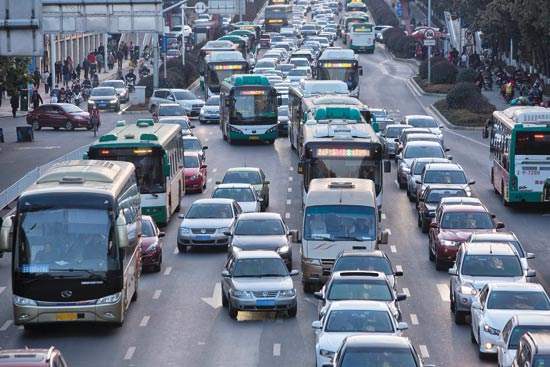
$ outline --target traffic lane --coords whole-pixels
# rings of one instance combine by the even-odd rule
[[[34,131],[34,142],[28,143],[17,143],[14,138],[1,145],[0,166],[0,170],[3,174],[0,177],[0,190],[4,190],[34,168],[47,163],[82,146],[90,143],[97,139],[91,131],[80,129],[73,131],[60,130],[56,131],[48,128],[38,131]],[[101,112],[101,125],[97,134],[104,134],[113,129],[117,121],[124,119],[131,121],[140,118],[150,117],[148,113],[127,115],[108,112]],[[17,126],[25,123],[24,118],[18,118],[21,123],[16,122]]]
[[[297,319],[278,318],[272,313],[239,313],[239,321],[231,320],[225,309],[221,307],[221,300],[218,294],[221,271],[227,255],[225,251],[196,249],[189,253],[172,255],[172,251],[165,251],[166,256],[173,257],[175,266],[170,276],[178,278],[164,288],[162,308],[157,311],[172,316],[160,318],[153,329],[148,330],[147,336],[149,340],[162,338],[176,341],[154,346],[155,352],[149,347],[137,350],[134,363],[145,365],[158,362],[158,354],[166,365],[177,365],[178,361],[186,361],[187,365],[217,366],[221,365],[250,366],[264,365],[277,366],[281,360],[304,361],[305,365],[313,363],[313,342],[310,325],[315,313],[315,305],[304,301],[299,293],[299,311]],[[229,146],[222,138],[218,127],[198,125],[193,132],[208,146],[207,159],[209,174],[207,189],[203,194],[188,194],[183,201],[182,212],[196,199],[210,196],[216,180],[221,180],[226,169],[240,165],[257,166],[265,170],[269,180],[271,195],[269,211],[279,211],[291,229],[296,227],[300,221],[300,214],[301,202],[297,199],[299,183],[290,169],[292,157],[287,139],[278,139],[274,146],[256,144]],[[172,221],[166,229],[169,248],[176,248],[175,239],[177,228]],[[299,268],[299,249],[295,243],[293,249],[294,268]],[[304,340],[310,340],[310,344],[304,349],[312,352],[304,354],[303,350],[291,347],[304,344]],[[300,291],[300,279],[295,278],[295,287]],[[172,314],[174,310],[185,313],[181,316]],[[172,294],[191,295],[173,298]],[[303,316],[309,312],[309,317]]]
[[[453,320],[449,301],[449,275],[445,272],[436,271],[434,263],[429,261],[428,254],[428,238],[417,225],[415,204],[410,203],[403,190],[399,190],[394,181],[394,174],[386,174],[384,186],[384,201],[383,212],[387,215],[382,227],[389,227],[392,233],[390,237],[389,246],[381,246],[381,249],[388,253],[394,266],[401,265],[405,275],[397,280],[400,291],[410,296],[400,305],[403,313],[403,320],[409,324],[409,329],[405,334],[410,336],[419,353],[427,357],[430,363],[434,363],[439,366],[462,366],[491,365],[491,362],[483,362],[478,359],[476,350],[469,341],[469,325],[456,325]]]

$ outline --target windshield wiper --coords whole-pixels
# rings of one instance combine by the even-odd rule
[[[90,275],[90,279],[103,280],[104,280],[105,277],[101,275],[96,272],[86,269],[67,268],[69,269],[50,269],[50,271],[55,272],[55,271],[60,272],[68,272],[72,273],[77,272],[82,272],[86,273]]]

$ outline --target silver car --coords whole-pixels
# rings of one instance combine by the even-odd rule
[[[426,115],[408,115],[404,117],[404,123],[413,127],[426,128],[430,129],[430,132],[437,135],[440,139],[443,144],[443,135],[442,133],[443,125],[440,125],[433,117]]]
[[[261,203],[263,199],[259,197],[252,185],[241,183],[236,183],[232,184],[221,184],[216,187],[212,193],[212,198],[222,198],[233,199],[237,202],[244,213],[257,212],[261,212]]]
[[[388,124],[385,129],[381,131],[380,135],[384,146],[385,154],[390,158],[395,157],[397,153],[398,143],[397,141],[402,131],[408,127],[407,125],[395,124]]]
[[[446,186],[455,188],[456,186],[463,188],[469,197],[471,194],[471,186],[475,184],[475,181],[469,181],[462,167],[456,163],[446,162],[448,163],[430,163],[426,165],[419,179],[415,181],[417,189],[416,197],[420,197],[426,188],[431,185],[437,185],[442,187]]]
[[[295,317],[297,313],[297,300],[296,293],[291,276],[298,275],[297,269],[289,272],[280,256],[274,251],[258,250],[254,251],[239,251],[229,258],[222,273],[222,305],[228,308],[229,317],[236,319],[239,311],[286,311],[290,317]]]
[[[445,152],[445,151],[439,143],[435,142],[416,141],[408,144],[404,147],[402,152],[397,155],[398,162],[397,177],[398,184],[400,189],[405,189],[407,186],[407,177],[410,173],[410,168],[414,159],[419,158],[447,158]]]
[[[418,158],[414,159],[411,165],[409,173],[407,176],[407,195],[409,200],[413,202],[417,200],[417,193],[418,189],[416,181],[421,179],[422,174],[426,165],[430,163],[444,163],[451,162],[447,159],[443,158]]]
[[[516,251],[520,257],[524,269],[529,269],[528,260],[535,259],[535,253],[527,252],[517,237],[513,232],[496,232],[494,233],[476,233],[472,234],[468,242],[473,243],[485,242],[486,243],[507,243],[513,246]]]
[[[237,202],[232,199],[199,199],[192,204],[185,215],[182,215],[183,219],[178,230],[177,242],[178,250],[182,253],[195,246],[215,246],[228,247],[229,243],[229,236],[227,233],[231,231],[235,221],[242,211]]]

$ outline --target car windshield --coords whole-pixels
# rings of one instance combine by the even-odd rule
[[[185,115],[185,113],[182,107],[178,105],[169,106],[165,106],[161,105],[159,108],[158,116],[180,116]],[[172,123],[174,122],[170,122],[170,120],[161,121],[164,123]]]
[[[398,138],[404,128],[405,127],[387,127],[385,131],[385,137],[390,138]]]
[[[175,96],[176,100],[194,100],[198,98],[191,92],[189,91],[177,91],[172,93]]]
[[[533,291],[494,291],[491,292],[487,302],[487,308],[490,309],[517,310],[550,310],[550,302],[545,292]]]
[[[367,349],[351,349],[346,351],[342,359],[341,367],[417,367],[418,365],[414,356],[409,348],[369,348]]]
[[[215,97],[211,97],[206,101],[206,105],[209,106],[219,106],[220,102],[220,97],[218,96],[213,96]]]
[[[80,108],[74,105],[70,104],[63,104],[62,107],[65,112],[70,113],[79,113],[84,111]]]
[[[185,155],[184,158],[184,167],[187,168],[198,168],[199,166],[199,160],[198,156],[194,155]]]
[[[464,197],[467,195],[465,191],[466,190],[456,190],[450,189],[452,190],[443,189],[445,190],[430,190],[430,191],[427,195],[425,202],[431,204],[438,204],[441,200],[442,198],[447,197]]]
[[[432,183],[443,184],[466,184],[467,180],[465,175],[463,171],[459,170],[427,170],[424,175],[424,183],[428,184]]]
[[[392,301],[393,297],[388,285],[385,281],[373,280],[344,280],[336,280],[332,282],[328,291],[328,299],[333,301],[340,300],[362,300],[385,301]]]
[[[114,96],[116,93],[114,89],[114,88],[107,87],[105,88],[94,88],[91,93],[91,96]]]
[[[180,125],[180,127],[184,130],[189,130],[190,128],[189,122],[187,119],[183,118],[178,118],[174,119],[161,119],[160,122],[162,123],[169,124],[173,124]],[[171,113],[167,113],[167,115],[174,115]],[[162,111],[162,107],[160,112],[164,112],[166,111]]]
[[[385,257],[381,256],[341,256],[336,262],[333,267],[332,271],[335,272],[342,271],[351,270],[374,271],[381,272],[387,275],[393,275],[393,271],[389,262]]]
[[[301,69],[293,69],[288,72],[288,76],[307,76],[308,74],[307,69],[303,68],[305,69],[299,68]]]
[[[334,310],[329,313],[325,328],[325,332],[345,332],[349,333],[356,332],[370,332],[393,333],[394,329],[390,315],[387,311],[367,310]]]
[[[277,277],[283,277],[288,276],[288,271],[282,259],[278,258],[257,258],[255,259],[238,259],[235,263],[232,273],[232,277],[266,277],[270,276]]]
[[[435,145],[406,145],[403,157],[406,158],[444,158],[444,153],[443,149],[439,146]]]
[[[304,238],[307,240],[326,240],[333,241],[342,240],[363,241],[376,239],[376,224],[375,211],[373,207],[358,205],[324,205],[322,206],[311,206],[306,209],[304,223]]]
[[[213,198],[224,198],[233,199],[238,202],[252,202],[256,200],[253,193],[253,189],[249,188],[216,188],[212,195]]]
[[[461,268],[461,275],[483,277],[518,277],[523,275],[523,270],[518,257],[511,255],[500,255],[493,254],[489,255],[466,255],[463,260]]]
[[[280,220],[274,219],[248,219],[244,220],[239,220],[236,225],[235,231],[235,235],[265,236],[276,235],[285,235],[285,230],[283,224]]]
[[[125,88],[125,83],[122,81],[104,81],[106,82],[102,82],[101,85],[103,87],[108,87],[121,88]]]
[[[446,229],[493,229],[494,225],[490,214],[486,212],[449,212],[444,214],[441,223],[441,228]]]
[[[255,67],[262,68],[275,68],[275,62],[270,60],[259,60],[255,65]]]
[[[307,59],[303,59],[295,58],[290,60],[290,63],[296,66],[296,67],[303,66],[309,66],[309,62]]]
[[[207,218],[215,218],[226,219],[233,218],[233,212],[231,208],[231,204],[205,203],[194,203],[190,208],[187,213],[186,218],[190,219]]]
[[[155,236],[155,232],[152,221],[147,220],[142,220],[142,236],[145,237],[153,237]]]
[[[435,120],[426,118],[415,118],[413,119],[409,119],[408,122],[409,125],[414,127],[427,128],[437,128],[438,126],[437,122]]]
[[[248,183],[253,185],[257,185],[262,183],[261,178],[259,172],[255,171],[231,171],[226,173],[223,179],[222,183]]]
[[[550,326],[536,325],[538,326],[532,325],[527,326],[517,326],[512,330],[509,341],[508,345],[508,349],[518,349],[519,341],[522,335],[528,332],[550,332]]]
[[[198,151],[202,150],[202,147],[200,141],[197,139],[183,139],[183,143],[184,151]]]

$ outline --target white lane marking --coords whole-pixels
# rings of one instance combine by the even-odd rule
[[[13,322],[13,320],[6,320],[2,325],[0,328],[0,331],[5,331],[10,327]]]
[[[172,271],[172,267],[167,267],[164,272],[164,275],[170,275],[171,271]]]
[[[287,199],[286,202],[287,205],[291,205],[291,199]]]
[[[162,290],[155,290],[154,294],[153,294],[152,298],[156,300],[157,299],[159,299],[161,294]]]
[[[213,168],[212,170],[212,174],[213,173],[217,172],[217,168]]]
[[[136,347],[132,347],[134,346],[130,347],[129,347],[124,356],[124,360],[131,360],[136,350]]]
[[[411,295],[409,289],[407,288],[402,288],[403,293],[408,297],[406,298],[410,298]]]
[[[285,219],[289,219],[290,218],[290,214],[291,213],[287,212],[285,214]]]
[[[290,186],[287,191],[290,193],[291,191],[292,193],[292,189]]]
[[[397,180],[394,180],[394,182],[397,188],[399,189],[399,187],[400,189],[399,184]]]
[[[0,295],[5,291],[6,287],[0,287]]]
[[[289,168],[290,171],[293,171],[294,169],[291,165]]]
[[[418,325],[419,323],[418,318],[416,314],[410,314],[411,324],[414,325]]]
[[[396,253],[397,252],[396,247],[395,245],[391,245],[390,247],[390,251],[393,253]]]
[[[281,344],[277,343],[274,343],[273,346],[273,356],[277,357],[280,356],[281,352]]]
[[[382,213],[381,215],[381,219],[383,220],[387,220],[385,219],[387,218],[385,213]]]
[[[147,315],[143,317],[139,325],[140,327],[144,327],[147,326],[148,323],[150,319],[150,317],[151,316]]]
[[[429,355],[428,349],[426,345],[419,345],[420,352],[422,359],[426,359],[430,358],[430,353]]]
[[[198,345],[204,345],[207,344],[203,341],[200,341],[199,340]]]
[[[441,298],[443,302],[450,302],[450,292],[449,287],[447,284],[443,283],[440,283],[436,285]]]
[[[396,265],[395,268],[396,272],[397,271],[403,272],[403,269],[401,265]]]
[[[175,248],[174,249],[173,254],[178,254],[179,251],[177,247]]]
[[[288,179],[289,181],[293,181],[293,177],[291,176],[289,176]]]
[[[222,293],[221,283],[217,282],[214,287],[213,292],[211,297],[205,297],[201,298],[203,302],[207,303],[209,305],[213,308],[216,309],[221,307],[222,305],[222,296],[221,291]]]

